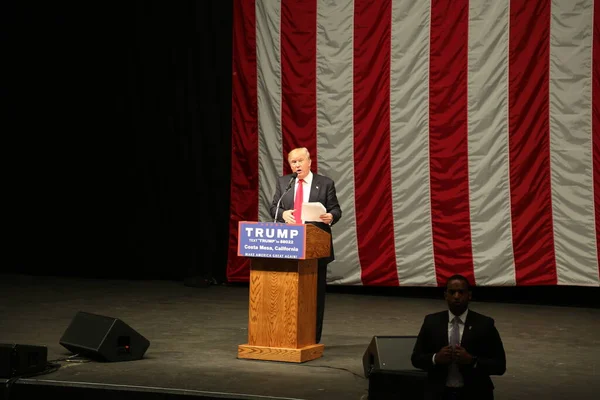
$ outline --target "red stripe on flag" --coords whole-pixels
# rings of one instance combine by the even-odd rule
[[[283,163],[283,173],[291,172],[287,159],[287,153],[295,147],[307,147],[311,155],[312,163],[311,168],[312,172],[317,172],[316,99],[316,29],[317,7],[316,0],[283,0],[281,4],[281,57],[282,91],[282,123]]]
[[[229,282],[247,282],[249,278],[249,259],[237,256],[238,221],[258,221],[258,138],[257,93],[256,37],[255,0],[234,0],[233,13],[233,66],[232,89],[232,134],[231,195],[228,261],[226,273]]]
[[[597,253],[599,268],[599,280],[600,278],[600,0],[595,0],[594,4],[593,39],[592,81],[592,121],[593,143],[593,181],[595,208],[595,218],[597,249]]]
[[[355,197],[357,236],[360,263],[362,267],[361,278],[364,285],[391,286],[398,286],[398,275],[396,267],[392,213],[390,143],[390,73],[391,51],[391,0],[356,0],[354,18],[354,133]]]
[[[471,235],[469,198],[467,100],[468,34],[469,0],[433,0],[431,4],[431,18],[429,102],[430,148],[430,178],[433,240],[436,274],[438,285],[444,285],[449,277],[454,274],[462,274],[474,285],[474,277]]]
[[[550,0],[528,1],[512,0],[510,6],[509,61],[509,146],[512,224],[516,280],[517,285],[553,285],[557,283],[552,214],[551,181],[549,135],[549,62]]]

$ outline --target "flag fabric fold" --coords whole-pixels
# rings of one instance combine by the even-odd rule
[[[333,228],[336,260],[328,266],[328,284],[388,286],[437,286],[457,272],[479,286],[567,285],[599,287],[600,197],[600,0],[327,0],[234,0],[231,211],[227,279],[232,282],[248,282],[250,260],[236,256],[238,221],[270,221],[269,208],[277,176],[289,172],[286,152],[299,145],[310,149],[313,170],[334,179],[344,216]]]

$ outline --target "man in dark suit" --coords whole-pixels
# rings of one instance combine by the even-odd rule
[[[494,385],[489,375],[504,375],[506,368],[506,361],[504,347],[493,319],[468,309],[468,305],[472,294],[468,281],[463,275],[454,275],[447,280],[445,295],[449,310],[427,315],[424,320],[414,347],[411,359],[414,367],[427,371],[427,380],[425,390],[425,399],[465,399],[492,400]]]
[[[275,192],[270,209],[271,216],[279,222],[290,223],[300,223],[304,222],[301,215],[301,206],[303,202],[321,202],[327,211],[320,215],[318,221],[306,221],[313,224],[327,232],[331,235],[331,226],[341,218],[342,211],[338,202],[334,181],[322,175],[312,173],[310,169],[311,161],[308,149],[304,148],[295,148],[288,153],[288,161],[292,171],[297,175],[294,180],[292,173],[278,178]],[[316,333],[316,343],[320,343],[323,322],[325,299],[327,264],[334,260],[333,239],[331,239],[331,253],[329,257],[318,259],[317,288],[317,310]],[[286,193],[285,192],[291,182],[290,190]]]

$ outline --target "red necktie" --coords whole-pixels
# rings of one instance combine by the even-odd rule
[[[302,223],[301,214],[302,205],[303,201],[303,184],[304,180],[302,179],[301,178],[298,182],[298,187],[296,193],[294,205],[294,217],[296,221],[296,223]]]

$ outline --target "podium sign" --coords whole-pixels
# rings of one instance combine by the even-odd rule
[[[295,224],[291,225],[285,224],[257,222],[239,222],[238,256],[250,257],[273,258],[296,259],[304,259],[306,246],[306,225],[300,224]]]

